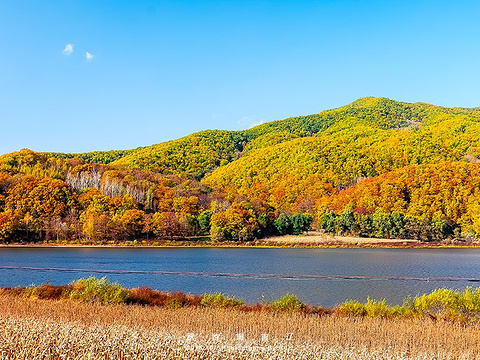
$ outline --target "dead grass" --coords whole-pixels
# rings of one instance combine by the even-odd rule
[[[303,314],[272,313],[267,311],[245,312],[235,310],[192,307],[173,309],[127,305],[104,306],[97,304],[47,300],[28,300],[9,295],[1,295],[0,300],[0,359],[233,359],[423,359],[480,359],[480,330],[478,326],[447,322],[434,322],[429,320],[352,318],[335,316],[311,316]]]
[[[269,237],[261,240],[267,244],[276,245],[274,244],[285,245],[300,245],[312,246],[357,245],[363,246],[366,245],[393,246],[413,246],[421,244],[421,241],[410,239],[395,239],[375,238],[371,238],[348,236],[342,236],[327,234],[320,232],[312,231],[301,235],[289,235]]]

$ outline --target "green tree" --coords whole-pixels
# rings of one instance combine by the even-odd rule
[[[212,211],[206,210],[205,210],[198,215],[198,223],[201,231],[205,232],[205,233],[210,231],[210,223],[212,215],[213,214]]]
[[[398,238],[404,238],[406,233],[405,229],[405,225],[406,223],[404,214],[399,212],[392,212],[390,217],[391,219],[391,226],[390,233],[391,237]]]
[[[355,213],[355,221],[357,225],[359,233],[359,236],[368,237],[374,236],[373,235],[374,231],[372,217],[371,215]]]
[[[290,217],[287,215],[282,213],[274,222],[274,225],[280,235],[283,235],[292,234],[293,230],[293,226]]]
[[[392,229],[392,220],[390,215],[380,212],[375,212],[372,217],[372,221],[374,230],[374,237],[383,238],[390,238],[390,232]]]
[[[336,217],[335,222],[335,228],[337,233],[340,234],[350,234],[355,230],[356,226],[355,217],[353,211],[349,209],[345,209],[340,215]]]
[[[336,223],[336,214],[332,211],[328,212],[321,215],[320,220],[321,227],[324,231],[328,233],[335,234],[336,232],[335,221]]]
[[[275,214],[272,208],[266,210],[266,212],[262,213],[258,216],[258,220],[261,232],[262,237],[270,235],[275,233],[276,232],[276,228],[274,224],[276,219],[275,218]]]
[[[298,214],[294,214],[291,218],[292,228],[292,234],[296,235],[300,235],[301,234],[309,229],[313,221],[313,217],[311,215],[307,214],[297,213]]]

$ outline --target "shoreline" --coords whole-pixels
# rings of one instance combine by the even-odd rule
[[[328,235],[315,232],[311,232],[303,235],[293,235],[277,236],[260,239],[249,242],[223,242],[215,243],[208,240],[197,240],[184,239],[180,240],[160,240],[156,239],[150,240],[112,242],[108,242],[103,241],[95,243],[88,243],[84,241],[52,240],[37,242],[22,242],[0,243],[0,248],[49,248],[53,247],[66,248],[175,248],[293,248],[317,248],[321,249],[336,248],[400,248],[404,249],[415,248],[480,248],[480,243],[474,243],[447,241],[424,241],[409,239],[392,239],[370,238],[347,236],[340,236]]]

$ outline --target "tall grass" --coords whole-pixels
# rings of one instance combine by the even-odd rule
[[[104,306],[99,303],[44,300],[31,300],[4,294],[0,299],[0,359],[8,359],[130,359],[360,359],[477,359],[480,353],[480,331],[477,325],[470,325],[426,319],[353,318],[336,316],[310,316],[302,313],[272,312],[244,312],[234,309],[203,307],[188,307],[176,309],[130,305]]]

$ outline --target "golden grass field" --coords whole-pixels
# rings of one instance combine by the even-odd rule
[[[404,319],[356,318],[333,315],[326,316],[278,313],[263,311],[243,312],[233,309],[221,309],[194,307],[171,310],[163,308],[128,305],[104,305],[53,300],[28,300],[17,296],[1,295],[0,300],[0,359],[251,359],[471,359],[480,358],[480,326],[440,321]]]
[[[311,231],[301,235],[292,235],[274,236],[263,239],[262,240],[267,243],[286,245],[304,244],[313,246],[332,245],[365,245],[369,244],[374,245],[382,245],[387,246],[396,244],[406,246],[418,245],[422,243],[418,240],[408,239],[395,239],[375,238],[371,238],[348,236],[343,236],[327,234],[320,232]]]

